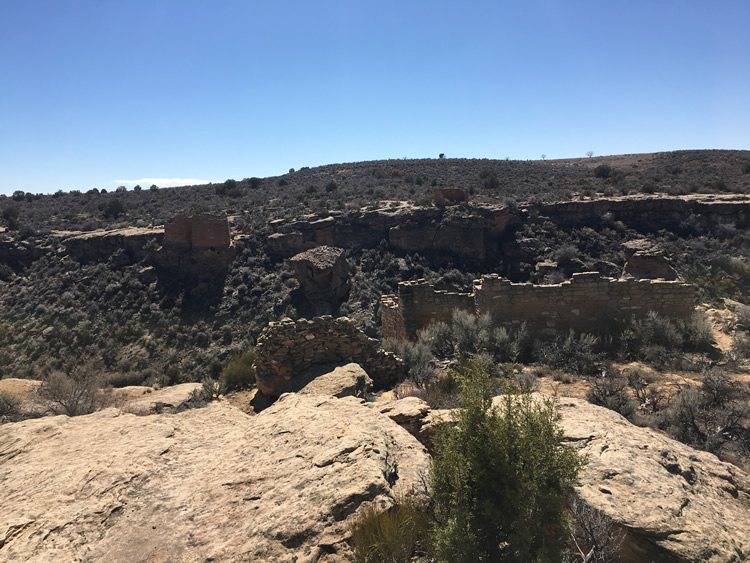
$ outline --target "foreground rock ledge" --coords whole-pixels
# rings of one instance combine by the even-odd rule
[[[59,416],[0,426],[0,485],[3,508],[0,512],[0,561],[207,561],[341,561],[350,557],[345,540],[349,523],[363,502],[373,501],[386,508],[394,495],[411,488],[418,489],[430,463],[420,443],[388,418],[362,406],[357,398],[338,399],[314,395],[286,395],[260,415],[250,417],[223,402],[173,415],[136,416],[113,409],[77,418]]]
[[[585,400],[563,397],[558,402],[562,418],[560,422],[566,440],[589,459],[579,475],[578,495],[585,504],[606,514],[625,534],[619,555],[623,562],[657,561],[662,562],[684,561],[739,562],[750,558],[750,477],[736,466],[722,462],[712,454],[695,450],[652,429],[636,427],[616,412],[590,404]],[[429,446],[438,426],[453,419],[449,410],[427,410],[425,403],[413,398],[373,406],[403,425]],[[500,408],[503,399],[497,396],[493,403]]]
[[[588,462],[581,474],[578,492],[583,501],[608,515],[627,532],[622,555],[625,561],[743,561],[750,556],[750,478],[738,468],[722,461],[711,454],[694,450],[651,429],[635,427],[617,413],[577,399],[561,398],[560,403],[563,429],[567,440],[577,445],[588,457]]]

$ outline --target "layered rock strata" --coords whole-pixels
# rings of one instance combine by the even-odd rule
[[[347,540],[351,523],[362,507],[372,504],[384,510],[393,504],[394,496],[423,491],[422,480],[429,470],[429,458],[419,442],[391,420],[361,405],[358,399],[289,394],[261,414],[251,417],[222,402],[174,415],[135,416],[111,409],[79,418],[51,417],[0,426],[0,475],[3,509],[0,513],[0,561],[184,561],[265,561],[334,562],[352,560]]]

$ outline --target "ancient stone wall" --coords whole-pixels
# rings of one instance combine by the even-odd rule
[[[421,328],[425,327],[434,322],[442,321],[447,323],[451,321],[454,308],[474,313],[476,311],[474,293],[462,293],[437,290],[422,280],[414,282],[399,282],[398,313],[403,321],[403,333],[412,336]],[[394,335],[387,333],[382,321],[384,337],[393,337]],[[399,322],[388,318],[387,323],[393,324]],[[381,320],[385,310],[384,307],[381,313]],[[389,313],[385,313],[387,318]]]
[[[191,219],[184,215],[178,215],[165,223],[164,228],[164,240],[165,244],[183,247],[188,250],[192,244],[192,223]]]
[[[379,341],[368,337],[351,323],[347,317],[336,318],[322,315],[311,320],[301,319],[296,321],[288,319],[269,323],[258,338],[256,349],[256,372],[258,389],[268,397],[278,396],[280,388],[293,377],[300,375],[308,368],[318,364],[345,361],[359,363],[368,374],[376,387],[386,387],[406,377],[406,369],[402,361],[393,354],[381,349]]]
[[[670,317],[687,317],[693,312],[696,300],[696,286],[675,281],[651,280],[618,280],[602,277],[598,272],[574,273],[571,280],[555,285],[535,285],[528,283],[513,283],[495,274],[485,276],[474,282],[474,293],[460,294],[436,291],[427,283],[413,282],[399,283],[399,296],[384,296],[381,302],[381,318],[384,337],[414,336],[417,330],[437,320],[449,321],[454,307],[473,311],[478,314],[491,313],[499,325],[511,328],[525,322],[530,333],[538,337],[548,337],[572,329],[582,332],[596,333],[612,320],[626,320],[633,316],[642,317],[651,310]]]
[[[154,261],[163,271],[191,278],[208,278],[225,273],[235,256],[235,249],[232,245],[229,226],[226,216],[200,215],[189,217],[178,215],[165,224],[163,246],[153,257]]]
[[[226,216],[218,216],[203,214],[190,217],[179,215],[165,223],[164,234],[164,240],[165,244],[176,247],[180,247],[186,250],[191,248],[196,250],[229,248],[231,241],[230,232]]]
[[[193,248],[197,250],[212,249],[218,250],[228,248],[231,242],[230,230],[226,216],[216,216],[203,214],[191,217],[192,227],[191,242]]]

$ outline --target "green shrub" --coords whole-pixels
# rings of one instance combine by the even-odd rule
[[[605,178],[603,179],[609,178],[613,170],[611,166],[604,164],[598,166],[594,169],[594,173],[595,177],[600,178]]]
[[[4,391],[0,391],[0,423],[5,422],[12,422],[16,420],[20,413],[20,400],[12,394]]]
[[[652,374],[648,373],[642,369],[637,367],[624,369],[621,375],[626,378],[629,386],[632,390],[640,406],[641,407],[652,412],[660,410],[662,404],[666,399],[664,392],[655,385],[656,379]]]
[[[201,387],[193,391],[190,397],[191,401],[202,403],[210,402],[217,399],[227,391],[221,382],[221,381],[207,377],[201,381]]]
[[[439,321],[418,332],[418,341],[428,344],[433,354],[440,358],[455,358],[461,360],[476,354],[486,354],[498,363],[513,362],[528,359],[531,347],[529,335],[525,323],[511,333],[505,327],[497,327],[493,318],[489,313],[479,316],[464,310],[457,309],[453,311],[451,325]]]
[[[595,352],[594,348],[597,343],[597,338],[589,334],[576,335],[572,328],[566,337],[557,337],[553,342],[541,343],[537,346],[537,360],[554,369],[565,370],[580,376],[593,376],[598,374],[600,370],[601,355]]]
[[[19,226],[19,212],[17,207],[11,205],[5,208],[2,213],[2,217],[5,219],[9,230],[18,230]]]
[[[125,213],[126,209],[125,203],[120,199],[113,199],[108,202],[102,206],[102,212],[104,217],[107,218],[117,219],[123,214]]]
[[[750,451],[750,429],[747,422],[750,417],[750,386],[731,378],[721,370],[713,369],[704,373],[701,386],[689,385],[682,388],[673,399],[668,408],[663,411],[658,425],[678,440],[694,447],[718,454],[725,445],[742,448],[747,456]]]
[[[51,404],[53,410],[71,416],[88,414],[99,408],[98,394],[104,382],[104,378],[100,366],[92,360],[86,360],[77,363],[65,371],[53,371],[45,375],[36,393]]]
[[[480,178],[482,179],[482,183],[485,190],[497,190],[500,186],[500,182],[498,178],[497,174],[494,170],[490,169],[483,169],[480,173]]]
[[[394,340],[390,339],[383,342],[384,349],[392,352],[401,358],[406,365],[409,376],[418,386],[422,386],[436,375],[433,365],[434,356],[432,354],[429,344],[421,340],[414,342],[407,340]]]
[[[558,266],[563,266],[578,258],[579,257],[579,253],[576,247],[570,244],[565,244],[556,251],[554,255],[556,262]]]
[[[620,354],[627,359],[643,359],[660,363],[674,353],[683,351],[698,352],[706,352],[712,350],[713,336],[711,327],[705,313],[696,312],[688,319],[676,319],[663,316],[651,310],[644,318],[631,320],[627,328],[623,330],[619,337]]]
[[[417,336],[419,341],[427,343],[434,355],[442,358],[446,358],[451,356],[453,352],[453,347],[452,332],[450,326],[444,322],[438,321],[419,331]]]
[[[514,374],[514,379],[515,383],[522,392],[531,392],[537,389],[539,385],[536,374],[531,371],[523,370]]]
[[[370,504],[363,508],[351,528],[351,540],[356,561],[361,563],[406,562],[411,560],[417,550],[424,549],[428,535],[428,527],[429,521],[427,511],[418,505],[410,496],[397,502],[389,509],[385,511],[379,510],[375,505]]]
[[[468,363],[461,377],[461,409],[457,412],[455,425],[444,425],[436,437],[436,449],[431,476],[435,521],[432,532],[433,547],[438,560],[456,562],[559,560],[565,527],[564,504],[566,496],[575,483],[582,461],[574,449],[563,444],[563,435],[558,425],[559,415],[553,400],[534,401],[529,394],[508,394],[503,397],[499,408],[492,406],[493,385],[486,366],[475,361]]]
[[[220,381],[222,386],[226,391],[230,391],[249,388],[255,384],[256,378],[255,369],[254,365],[256,357],[254,350],[249,350],[234,357],[224,368],[221,373]]]
[[[602,377],[592,377],[589,382],[589,388],[586,395],[587,400],[593,404],[607,408],[616,412],[629,419],[633,417],[637,406],[627,390],[628,384],[628,380],[615,370],[611,368],[607,369]]]
[[[477,352],[477,318],[475,314],[463,310],[457,309],[453,311],[451,328],[452,330],[452,339],[454,343],[454,351],[457,357],[464,357]]]

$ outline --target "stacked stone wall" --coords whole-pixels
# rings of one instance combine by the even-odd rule
[[[377,339],[369,338],[346,317],[336,318],[327,315],[311,319],[287,320],[269,323],[258,338],[256,349],[256,372],[258,389],[268,397],[278,396],[280,388],[288,381],[315,365],[343,361],[359,363],[368,374],[376,387],[387,387],[406,377],[406,370],[403,361],[390,352],[385,352]]]
[[[197,250],[212,249],[218,250],[228,248],[231,242],[230,230],[226,216],[198,215],[191,218],[192,226],[192,232],[191,239],[192,247]]]
[[[380,309],[382,330],[384,337],[393,339],[402,340],[407,338],[404,319],[400,307],[398,295],[386,295],[381,298]]]
[[[165,244],[190,248],[192,237],[192,224],[191,219],[184,215],[178,215],[165,223],[164,228],[164,240]]]
[[[450,323],[455,309],[464,310],[471,313],[475,312],[475,301],[473,293],[465,293],[437,290],[423,280],[413,282],[399,282],[398,309],[403,322],[403,333],[410,336],[415,335],[417,330],[438,321]],[[386,336],[385,327],[383,336]]]
[[[179,215],[165,223],[164,232],[164,242],[173,247],[178,247],[186,250],[191,249],[199,250],[228,248],[231,243],[230,230],[226,216],[216,216],[203,214],[190,217]]]
[[[528,283],[513,283],[495,274],[474,281],[474,292],[469,294],[454,294],[436,291],[428,284],[421,282],[407,282],[399,284],[399,296],[385,296],[381,303],[383,337],[414,336],[418,330],[437,320],[449,321],[454,308],[474,311],[478,314],[490,313],[498,324],[510,328],[525,323],[532,336],[549,337],[570,330],[595,333],[604,329],[613,321],[645,316],[650,310],[671,317],[686,317],[693,313],[696,300],[696,286],[675,281],[651,280],[617,280],[603,277],[597,272],[573,274],[572,280],[554,285],[535,285]]]

